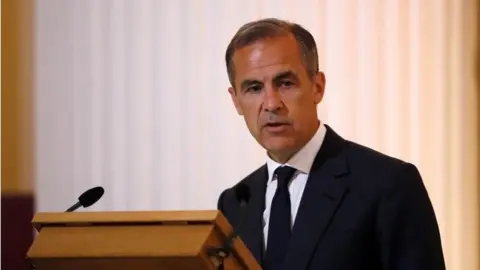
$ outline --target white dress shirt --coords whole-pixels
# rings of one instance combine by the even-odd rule
[[[295,220],[299,206],[307,180],[310,171],[314,160],[323,142],[326,133],[326,129],[322,122],[320,125],[315,134],[307,144],[299,151],[285,164],[296,169],[297,170],[293,176],[289,184],[289,189],[291,205],[292,227]],[[272,160],[267,154],[268,179],[265,200],[265,209],[263,215],[263,222],[264,244],[265,248],[267,246],[269,223],[271,204],[277,188],[276,175],[274,178],[274,173],[277,167],[284,165]]]

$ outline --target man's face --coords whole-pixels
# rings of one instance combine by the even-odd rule
[[[284,162],[308,142],[315,132],[318,126],[317,105],[323,98],[325,79],[323,73],[318,73],[313,79],[309,77],[300,55],[300,49],[294,37],[290,35],[279,37],[262,39],[246,47],[236,50],[233,56],[233,62],[235,69],[235,87],[228,90],[239,114],[243,116],[252,135],[269,153],[272,157],[278,161]]]

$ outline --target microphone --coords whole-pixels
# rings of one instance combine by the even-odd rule
[[[78,202],[66,210],[66,212],[72,212],[82,206],[82,207],[86,208],[94,204],[95,203],[103,196],[104,192],[104,188],[100,186],[98,186],[88,190],[81,194],[78,198]]]
[[[236,198],[240,205],[240,217],[237,226],[233,231],[231,235],[225,240],[221,247],[217,248],[213,248],[208,251],[208,254],[212,257],[216,257],[220,261],[218,269],[223,269],[223,261],[229,256],[230,256],[233,251],[234,242],[238,236],[238,232],[240,232],[243,227],[245,217],[246,207],[248,203],[251,196],[250,192],[250,188],[245,183],[240,183],[235,189],[235,194]]]
[[[249,186],[244,183],[241,183],[236,187],[235,192],[236,198],[237,200],[240,204],[240,215],[239,222],[237,226],[236,230],[234,230],[231,237],[234,238],[238,237],[237,233],[240,232],[243,227],[246,209],[246,207],[248,203],[251,196]],[[233,240],[232,243],[233,245]]]

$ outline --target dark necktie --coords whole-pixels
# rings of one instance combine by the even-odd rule
[[[277,176],[278,185],[271,205],[266,253],[264,263],[264,269],[269,270],[276,270],[281,269],[286,252],[291,232],[291,210],[290,197],[288,189],[288,184],[293,175],[296,170],[294,168],[286,166],[281,166],[274,171]]]

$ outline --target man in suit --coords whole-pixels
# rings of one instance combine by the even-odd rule
[[[440,236],[434,211],[418,170],[414,165],[388,156],[342,138],[329,126],[321,122],[317,115],[317,106],[322,100],[325,89],[325,75],[319,71],[316,44],[311,34],[299,25],[275,19],[264,19],[248,23],[240,28],[229,44],[226,53],[226,64],[231,85],[229,92],[238,113],[244,117],[248,129],[259,144],[267,150],[266,163],[232,187],[221,193],[217,206],[235,228],[239,225],[242,209],[235,193],[238,185],[247,186],[251,195],[245,210],[245,220],[238,234],[264,269],[295,269],[350,270],[358,269],[439,270],[445,268]]]

